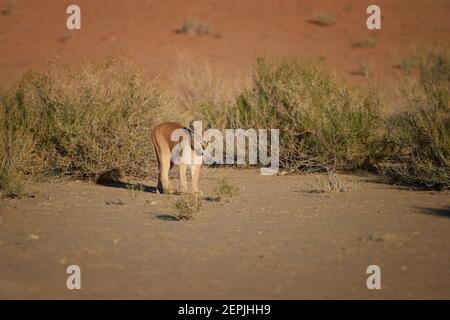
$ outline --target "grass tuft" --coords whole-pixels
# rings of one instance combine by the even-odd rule
[[[325,179],[316,178],[316,185],[311,185],[311,193],[317,193],[338,192],[350,192],[356,190],[359,186],[357,182],[353,181],[349,183],[344,182],[338,174],[332,172],[327,175]]]
[[[377,40],[374,38],[367,38],[363,39],[360,39],[352,42],[352,47],[355,48],[372,48],[376,47],[377,43]]]
[[[367,78],[371,76],[372,74],[372,70],[371,72],[370,68],[363,64],[359,64],[357,68],[352,72],[353,75],[362,76],[366,77]]]
[[[201,208],[202,204],[202,200],[196,197],[192,196],[182,196],[175,201],[174,206],[174,207],[177,211],[177,219],[180,220],[190,220],[196,216],[199,212]]]
[[[229,201],[236,197],[239,193],[239,186],[235,183],[229,182],[227,178],[223,177],[216,179],[216,184],[214,188],[215,194],[216,192],[216,197],[217,201]]]

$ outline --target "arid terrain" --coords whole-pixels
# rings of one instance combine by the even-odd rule
[[[367,299],[450,298],[450,272],[448,265],[450,254],[449,230],[450,226],[450,192],[414,191],[382,183],[377,176],[342,175],[344,183],[358,182],[349,192],[313,193],[318,175],[278,176],[261,176],[258,170],[230,169],[206,169],[201,184],[205,196],[214,197],[214,177],[226,176],[239,184],[241,192],[232,202],[205,201],[199,215],[188,221],[175,221],[176,211],[172,206],[178,195],[160,195],[154,193],[155,181],[145,181],[145,191],[133,191],[125,185],[103,186],[75,181],[39,183],[30,188],[34,198],[2,201],[0,239],[1,298],[97,298],[182,299],[270,299],[363,298]],[[366,268],[370,265],[380,265],[382,277],[382,290],[368,290],[366,286]],[[72,264],[80,265],[82,289],[71,291],[66,288],[66,267]]]
[[[93,182],[51,179],[33,181],[27,189],[27,195],[20,199],[0,199],[0,299],[53,299],[105,298],[146,299],[450,299],[450,192],[423,190],[390,184],[382,177],[366,172],[341,173],[338,178],[351,187],[343,192],[318,192],[320,174],[261,176],[256,168],[204,168],[199,182],[205,198],[200,212],[190,221],[177,221],[173,205],[180,195],[162,195],[155,192],[156,180],[136,181],[124,178],[122,183],[100,185]],[[371,31],[366,28],[366,8],[373,2],[364,0],[233,1],[76,0],[82,11],[82,30],[66,30],[66,7],[74,1],[40,0],[16,0],[10,12],[0,14],[0,87],[8,87],[30,68],[43,68],[46,58],[56,55],[63,59],[101,59],[112,56],[124,56],[133,60],[146,71],[146,76],[166,82],[184,55],[231,74],[248,74],[258,57],[291,57],[323,60],[327,68],[352,85],[377,85],[387,97],[396,93],[402,71],[392,67],[417,49],[450,44],[450,0],[421,1],[391,0],[376,1],[382,11],[382,30]],[[240,192],[232,201],[213,201],[215,177],[225,177],[239,184]],[[209,34],[199,36],[176,32],[188,18],[203,21],[211,27]],[[369,290],[366,286],[366,267],[377,264],[381,268],[382,290]],[[66,267],[73,264],[80,266],[82,290],[66,289]],[[308,21],[321,12],[335,15],[336,25],[322,27]],[[374,47],[352,48],[353,41],[376,38]],[[365,76],[355,72],[362,66],[371,72]],[[132,185],[137,182],[145,184],[144,190],[136,190]]]

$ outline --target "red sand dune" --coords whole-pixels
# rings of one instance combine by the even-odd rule
[[[93,58],[115,55],[124,55],[135,60],[151,74],[163,72],[176,61],[177,54],[184,53],[230,70],[249,70],[257,56],[324,58],[327,65],[345,79],[353,83],[371,83],[375,81],[388,88],[388,82],[398,78],[398,71],[391,66],[417,47],[448,45],[450,29],[450,0],[421,1],[417,0],[376,1],[382,11],[382,30],[371,31],[366,28],[367,7],[373,1],[359,0],[306,0],[302,1],[232,0],[163,1],[143,0],[98,0],[94,1],[16,0],[14,13],[0,16],[0,85],[8,84],[17,79],[29,67],[43,65],[45,58],[54,53],[65,59],[82,57]],[[197,19],[208,23],[212,28],[212,36],[193,36],[174,32],[187,19]],[[75,2],[82,10],[82,29],[74,31],[66,30],[66,7]],[[336,15],[336,25],[329,27],[321,27],[307,22],[319,11]],[[377,46],[373,48],[351,48],[352,41],[370,36],[378,37]],[[371,78],[351,75],[360,63],[374,70]],[[65,43],[59,39],[68,33],[72,35]]]

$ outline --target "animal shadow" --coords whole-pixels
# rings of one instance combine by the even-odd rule
[[[104,179],[100,179],[95,182],[100,185],[109,187],[125,189],[130,190],[140,190],[144,192],[151,193],[157,193],[157,188],[154,186],[150,186],[139,184],[128,183],[120,181],[114,180]]]

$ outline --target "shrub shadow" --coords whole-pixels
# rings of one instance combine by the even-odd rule
[[[440,209],[434,208],[421,208],[421,213],[435,216],[442,217],[450,218],[450,206],[448,206],[448,207]]]
[[[176,221],[180,220],[176,217],[172,215],[166,214],[160,214],[156,215],[156,218],[160,220],[167,221]]]

